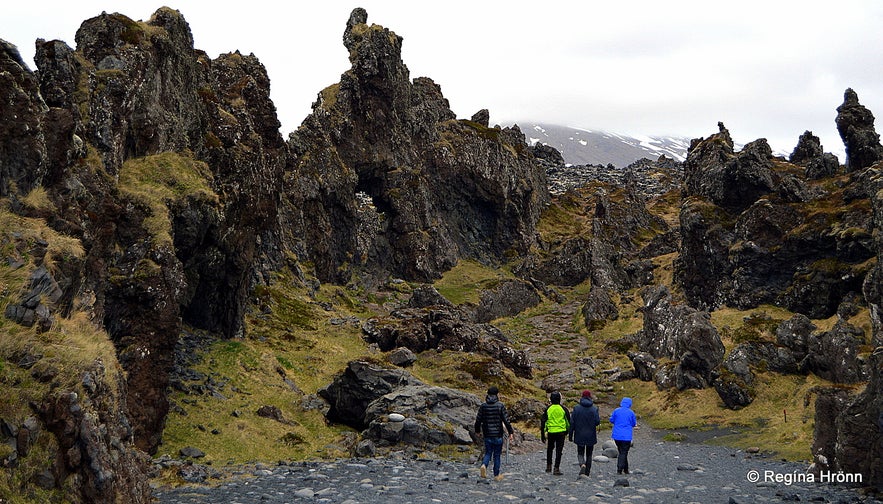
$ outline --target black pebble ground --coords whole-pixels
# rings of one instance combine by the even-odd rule
[[[808,481],[807,464],[789,463],[732,449],[700,444],[663,442],[649,429],[636,429],[635,446],[629,454],[630,475],[616,475],[615,462],[594,462],[590,477],[578,476],[575,445],[568,443],[564,450],[563,477],[545,473],[545,452],[538,452],[504,457],[502,481],[480,478],[478,466],[452,462],[397,459],[353,459],[315,463],[295,463],[264,468],[216,486],[190,486],[155,489],[155,495],[159,503],[263,503],[272,504],[308,502],[349,504],[372,503],[405,503],[602,502],[647,504],[656,503],[712,503],[735,504],[794,502],[813,503],[882,503],[880,499],[843,485],[825,481]],[[600,455],[600,444],[595,447],[594,455]]]

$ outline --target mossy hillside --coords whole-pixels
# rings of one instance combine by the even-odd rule
[[[52,271],[66,261],[80,260],[86,255],[79,239],[59,233],[49,227],[43,219],[27,218],[16,215],[9,211],[8,201],[0,200],[0,253],[28,264],[34,259],[28,255],[28,251],[34,243],[38,240],[46,243],[46,255],[43,259],[44,264]],[[15,245],[12,233],[16,233],[18,240],[28,244],[24,251],[19,251]],[[27,199],[33,203],[33,192]],[[44,196],[35,196],[41,200]]]
[[[371,314],[362,307],[368,304],[343,287],[324,285],[311,294],[288,275],[281,275],[275,282],[256,291],[256,306],[248,317],[244,338],[232,340],[218,340],[202,353],[195,369],[223,386],[221,393],[225,398],[210,395],[196,396],[174,391],[169,398],[185,411],[187,415],[173,412],[168,417],[160,453],[175,457],[184,446],[197,446],[206,453],[206,460],[216,464],[238,464],[260,461],[293,460],[346,456],[351,433],[347,427],[327,425],[320,410],[303,408],[302,399],[330,382],[350,361],[370,354],[355,317],[365,318]],[[261,406],[275,406],[282,412],[284,423],[256,415]],[[289,379],[299,390],[294,389],[283,380]]]
[[[756,382],[754,388],[757,395],[754,401],[746,407],[735,411],[726,408],[714,388],[699,390],[658,390],[653,383],[634,380],[618,383],[615,388],[615,396],[620,397],[627,395],[635,399],[635,409],[644,422],[654,428],[674,430],[682,429],[697,430],[721,428],[732,428],[740,433],[717,437],[716,443],[742,448],[757,446],[790,460],[808,460],[813,439],[815,388],[834,385],[814,375],[786,375],[754,368]],[[740,343],[750,341],[775,342],[775,328],[780,322],[790,319],[794,314],[785,309],[770,305],[765,305],[752,310],[738,310],[725,307],[710,313],[711,320],[720,333],[727,352]],[[870,318],[867,310],[863,309],[848,322],[863,328],[870,328]],[[812,321],[821,330],[829,330],[835,323],[836,316],[829,319]]]
[[[13,425],[20,426],[34,413],[29,404],[38,404],[55,391],[73,391],[84,397],[82,374],[100,361],[106,373],[104,379],[114,393],[122,371],[117,361],[114,347],[106,333],[90,321],[85,313],[74,310],[68,318],[55,314],[55,322],[48,331],[39,334],[34,327],[24,327],[0,316],[0,386],[5,391],[0,396],[0,418]],[[9,213],[4,202],[0,211],[0,288],[0,311],[11,303],[17,303],[27,288],[30,275],[37,267],[32,256],[20,253],[14,244],[16,240],[30,242],[39,239],[48,243],[46,260],[55,263],[68,259],[82,259],[83,252],[78,240],[55,232],[41,219],[24,218]],[[12,503],[59,502],[63,497],[63,490],[48,491],[33,487],[33,477],[52,466],[57,446],[54,436],[43,430],[26,457],[19,457],[18,466],[0,471],[0,501]],[[40,358],[29,368],[18,365],[27,358]],[[21,267],[10,266],[9,258],[21,262]],[[6,452],[0,452],[1,458],[12,452],[4,445]],[[48,382],[39,377],[54,375]]]
[[[448,271],[438,280],[433,284],[437,291],[454,304],[475,303],[480,302],[480,294],[482,290],[491,288],[501,280],[515,277],[503,268],[499,269],[487,266],[472,260],[461,260],[455,267]]]
[[[670,227],[679,227],[680,207],[682,200],[682,194],[681,190],[677,189],[668,192],[648,202],[647,207],[648,211],[652,214],[662,218]]]
[[[739,432],[716,438],[715,443],[744,449],[755,446],[789,460],[798,461],[810,460],[814,425],[814,387],[832,385],[813,375],[783,375],[775,373],[758,374],[757,397],[752,404],[739,410],[726,409],[714,389],[675,391],[659,391],[653,383],[633,380],[617,384],[614,391],[617,397],[632,397],[635,403],[633,407],[639,418],[639,423],[657,429],[674,430],[685,429],[701,431],[722,428],[730,428]]]
[[[414,376],[423,381],[438,386],[444,386],[472,393],[483,399],[488,385],[494,385],[504,391],[508,401],[513,402],[521,398],[540,398],[544,396],[543,392],[530,381],[519,378],[493,358],[479,354],[458,352],[429,350],[421,353],[419,358],[409,370]]]
[[[871,199],[862,197],[855,197],[854,191],[848,190],[851,186],[849,174],[813,182],[810,187],[823,195],[802,204],[795,203],[791,204],[803,217],[803,223],[788,231],[788,237],[813,236],[826,236],[834,239],[867,240],[872,230],[855,224],[860,223],[870,224],[869,216],[873,215]]]
[[[537,231],[543,242],[550,244],[559,244],[572,237],[587,233],[591,228],[589,218],[583,208],[581,200],[565,195],[551,203],[542,213],[537,225]]]
[[[122,193],[147,207],[148,214],[143,223],[156,245],[172,245],[171,222],[169,208],[189,200],[202,203],[217,204],[218,196],[213,192],[211,172],[206,164],[196,160],[187,153],[164,152],[159,154],[129,160],[124,163],[119,174],[119,187]]]

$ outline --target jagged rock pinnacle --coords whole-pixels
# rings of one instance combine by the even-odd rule
[[[344,45],[348,50],[352,50],[354,46],[355,40],[352,36],[352,31],[354,27],[360,24],[366,24],[368,16],[367,11],[363,8],[357,7],[350,14],[343,37],[343,41]]]

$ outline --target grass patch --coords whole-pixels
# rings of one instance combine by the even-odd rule
[[[119,185],[121,192],[146,205],[150,214],[145,218],[144,225],[157,245],[163,244],[172,245],[170,213],[169,206],[182,199],[191,198],[204,202],[217,203],[218,197],[211,188],[212,178],[210,170],[204,162],[198,161],[189,156],[171,152],[166,152],[158,154],[130,160],[124,163],[119,174]]]
[[[73,391],[85,397],[81,379],[86,370],[94,369],[97,362],[103,363],[105,375],[101,378],[111,389],[101,400],[113,400],[119,396],[117,386],[123,372],[117,361],[114,347],[106,333],[94,324],[85,312],[73,311],[68,318],[55,314],[53,326],[39,334],[34,327],[23,327],[0,315],[0,387],[4,392],[0,396],[0,418],[18,427],[34,414],[29,404],[40,404],[48,395],[61,391]],[[28,287],[29,278],[36,267],[30,256],[18,254],[15,245],[16,240],[32,242],[38,239],[48,242],[46,259],[50,264],[72,256],[82,259],[83,253],[79,241],[51,230],[41,219],[24,218],[11,214],[4,205],[0,205],[0,311],[12,303],[18,303]],[[13,503],[26,502],[59,502],[63,499],[62,490],[45,491],[34,487],[32,479],[51,466],[58,448],[54,436],[44,432],[37,439],[27,456],[19,459],[19,466],[0,471],[0,501]],[[43,376],[52,376],[48,383],[34,378],[33,370],[47,371]],[[22,263],[17,267],[10,266],[10,258]]]
[[[723,307],[710,313],[712,323],[719,331],[722,341],[727,348],[731,348],[737,344],[745,342],[776,341],[775,331],[780,323],[793,317],[794,314],[786,309],[770,305],[762,305],[757,308],[749,310],[739,310],[727,307]]]
[[[13,240],[11,232],[17,233],[17,239],[31,244],[39,240],[45,241],[48,245],[46,249],[47,253],[44,261],[50,271],[56,271],[56,267],[59,263],[70,260],[79,260],[85,256],[85,252],[79,239],[59,233],[49,227],[43,219],[27,218],[16,215],[9,211],[8,202],[4,200],[0,204],[0,231],[0,248],[0,252],[28,263],[33,259],[25,255],[17,258],[18,252],[14,251],[12,246]]]
[[[617,383],[614,392],[618,397],[628,396],[634,399],[633,409],[639,416],[639,423],[647,423],[653,428],[670,430],[683,429],[701,430],[718,427],[731,427],[743,433],[718,437],[714,443],[743,449],[753,446],[776,453],[780,457],[794,461],[810,460],[814,425],[814,401],[810,400],[805,406],[805,398],[811,397],[813,388],[830,384],[813,375],[806,376],[766,373],[758,375],[757,396],[752,404],[738,411],[726,409],[714,389],[675,391],[677,390],[658,391],[653,383],[634,380]]]
[[[480,300],[480,291],[490,288],[499,281],[506,278],[511,278],[511,275],[502,270],[486,266],[472,260],[461,260],[455,267],[445,273],[434,285],[438,292],[454,304],[473,303],[477,304]]]
[[[497,385],[509,406],[520,398],[544,398],[544,392],[529,381],[516,377],[513,372],[500,364],[498,360],[484,355],[469,353],[430,350],[422,353],[410,370],[415,377],[431,385],[449,387],[473,393],[483,399],[489,385]]]
[[[537,231],[544,243],[560,243],[570,238],[584,234],[590,227],[589,219],[578,203],[564,198],[555,200],[543,211],[537,224]]]
[[[280,275],[273,285],[263,287],[257,298],[266,307],[247,316],[244,339],[217,341],[201,355],[201,361],[193,368],[218,383],[225,383],[220,397],[186,395],[176,390],[169,398],[186,411],[186,415],[172,412],[168,417],[160,453],[175,457],[184,446],[196,446],[206,453],[206,460],[216,464],[240,464],[258,461],[295,460],[348,456],[345,437],[352,436],[347,427],[326,425],[324,416],[317,410],[305,410],[301,404],[302,394],[314,394],[320,388],[330,383],[349,361],[365,356],[368,352],[357,323],[331,323],[331,319],[348,320],[365,315],[349,295],[339,287],[324,285],[310,296],[305,287],[298,287],[290,275]],[[257,416],[256,411],[263,406],[274,406],[281,409],[285,423]],[[301,390],[293,390],[283,379],[279,369]]]
[[[46,190],[43,186],[37,186],[28,193],[28,194],[20,200],[25,206],[38,211],[51,213],[56,211],[56,208],[50,199]]]

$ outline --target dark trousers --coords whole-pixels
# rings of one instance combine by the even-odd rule
[[[631,447],[631,441],[624,441],[614,440],[618,450],[617,467],[617,473],[626,472],[627,474],[629,469],[628,464],[628,452]]]
[[[585,465],[585,475],[589,475],[591,469],[592,461],[592,452],[595,445],[577,445],[577,453],[578,461],[580,465]]]
[[[501,455],[503,443],[503,438],[485,438],[485,454],[483,460],[483,465],[487,468],[493,459],[493,472],[494,476],[499,475],[501,466]]]
[[[546,461],[548,466],[552,464],[552,455],[554,449],[555,455],[554,467],[559,469],[562,456],[562,453],[567,433],[565,432],[558,433],[547,433],[547,454]]]

